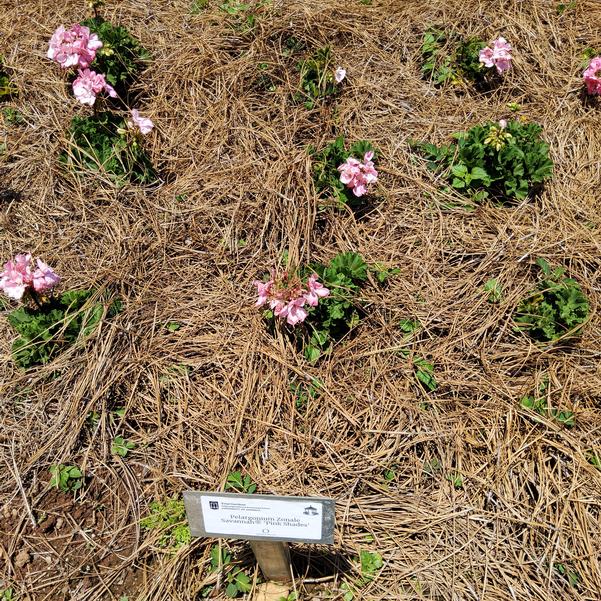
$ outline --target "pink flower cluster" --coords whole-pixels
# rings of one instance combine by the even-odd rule
[[[33,270],[32,261],[32,254],[17,254],[14,259],[5,263],[4,270],[0,275],[0,288],[7,296],[16,300],[20,300],[26,292],[45,293],[50,291],[60,282],[60,278],[49,266],[39,259],[36,260],[37,268]]]
[[[481,50],[479,54],[479,61],[487,67],[490,68],[495,67],[500,75],[511,67],[512,56],[511,53],[512,49],[510,44],[502,37],[500,37],[492,43],[492,47],[486,47]]]
[[[88,68],[96,56],[96,51],[102,47],[103,45],[96,34],[91,34],[89,28],[78,24],[73,24],[68,30],[63,26],[59,26],[50,39],[47,57],[56,62],[63,68],[67,68],[77,66],[82,69]]]
[[[601,95],[601,56],[597,56],[592,59],[583,74],[584,81],[587,87],[588,94],[595,95]]]
[[[104,46],[96,34],[91,34],[89,28],[75,23],[68,30],[63,26],[59,26],[54,33],[50,41],[47,56],[64,68],[78,67],[78,76],[73,82],[72,86],[75,97],[83,104],[94,106],[97,94],[105,90],[113,99],[117,94],[113,87],[106,82],[105,76],[89,69],[96,56],[97,51]]]
[[[337,170],[341,173],[340,181],[353,191],[354,196],[360,197],[366,194],[368,185],[376,182],[378,177],[378,173],[372,160],[374,155],[374,151],[367,151],[364,156],[363,162],[353,157],[349,157],[346,162],[339,166]]]
[[[107,83],[104,76],[88,69],[82,71],[80,68],[78,77],[73,81],[73,91],[75,96],[82,104],[86,104],[90,106],[94,105],[97,95],[103,90],[107,92],[109,96],[115,98],[117,94],[113,87]]]
[[[318,280],[317,274],[313,274],[307,279],[306,289],[298,280],[283,286],[276,284],[275,277],[272,273],[272,278],[266,283],[258,281],[253,282],[257,286],[258,298],[255,306],[259,307],[268,303],[275,316],[286,320],[289,325],[293,326],[303,322],[308,315],[305,305],[312,307],[318,306],[319,298],[327,297],[330,293],[329,289],[325,288]],[[284,277],[284,281],[288,279]]]

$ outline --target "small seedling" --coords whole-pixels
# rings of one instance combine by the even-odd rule
[[[223,548],[216,544],[211,547],[210,556],[210,572],[215,572],[231,563],[231,555]]]
[[[538,396],[524,396],[520,402],[521,406],[525,409],[531,410],[542,416],[553,418],[567,427],[572,427],[575,422],[574,412],[566,410],[559,410],[548,406],[546,393],[548,386],[548,381],[544,380],[538,387]]]
[[[320,388],[324,387],[323,384],[318,378],[311,378],[310,382],[294,381],[290,382],[290,391],[294,394],[296,407],[299,411],[303,411],[306,407],[309,401],[316,399],[319,395]]]
[[[458,489],[462,489],[464,484],[462,475],[457,472],[456,472],[449,474],[446,476],[447,480],[453,484],[454,488]]]
[[[193,0],[191,4],[190,11],[192,15],[198,15],[207,8],[209,4],[209,0]]]
[[[465,38],[453,31],[447,33],[431,26],[425,33],[422,42],[421,52],[422,56],[422,75],[437,85],[442,85],[448,83],[455,85],[462,85],[468,82],[480,83],[484,81],[489,75],[479,60],[479,51],[487,45],[483,40],[476,38]]]
[[[399,275],[401,272],[400,268],[386,268],[383,264],[379,263],[375,263],[370,266],[370,270],[374,273],[377,279],[380,283],[384,283],[390,278]]]
[[[17,88],[13,83],[4,65],[4,60],[2,56],[0,56],[0,102],[7,99],[17,94]]]
[[[433,458],[433,459],[429,461],[425,461],[423,465],[423,473],[426,477],[430,478],[434,478],[436,474],[442,472],[442,464],[437,458]]]
[[[592,451],[590,451],[587,457],[588,462],[596,468],[596,469],[601,470],[601,455]]]
[[[343,597],[344,601],[353,601],[359,589],[374,580],[378,572],[383,567],[383,560],[381,555],[374,551],[361,550],[359,556],[361,577],[353,582],[343,582],[340,589],[344,592]]]
[[[51,475],[50,486],[57,488],[64,492],[72,492],[77,490],[82,487],[84,482],[82,473],[78,467],[59,464],[61,465],[52,465],[49,469]]]
[[[1,112],[3,120],[6,125],[21,125],[25,120],[23,116],[19,110],[11,107],[5,107]]]
[[[254,483],[249,475],[242,476],[241,471],[234,471],[229,474],[225,486],[226,490],[230,489],[247,494],[251,494],[255,492],[258,486]]]
[[[570,586],[574,588],[578,588],[581,582],[581,578],[578,572],[571,569],[565,564],[561,563],[555,563],[554,566],[555,570],[568,582]]]
[[[239,568],[235,568],[226,575],[226,580],[227,584],[225,592],[226,596],[230,598],[235,598],[251,591],[252,587],[252,582],[249,576]]]
[[[167,330],[172,333],[177,331],[181,328],[181,324],[177,322],[168,322],[166,326]]]
[[[140,521],[141,528],[145,530],[159,530],[161,534],[157,544],[160,547],[176,550],[185,545],[189,544],[191,539],[190,529],[187,523],[184,502],[175,498],[165,500],[165,503],[153,502],[150,505],[150,514]]]
[[[399,327],[406,337],[410,337],[421,328],[420,322],[416,320],[406,319],[402,319],[399,323]]]
[[[548,407],[546,397],[525,396],[521,399],[520,403],[523,408],[531,410],[543,416],[548,416],[558,421],[567,427],[571,427],[574,425],[575,421],[574,413],[567,410],[560,410]]]
[[[502,287],[498,280],[493,278],[488,280],[483,287],[484,292],[488,293],[488,302],[495,304],[500,302],[502,298]]]
[[[395,480],[396,476],[396,470],[392,468],[390,468],[385,470],[383,475],[384,479],[387,483],[393,482]]]
[[[244,34],[252,32],[257,22],[257,17],[261,9],[269,5],[272,0],[259,0],[253,5],[235,0],[224,0],[226,1],[219,5],[219,9],[226,13],[229,17],[233,19],[232,25],[234,29]]]
[[[183,378],[185,378],[189,375],[191,371],[191,367],[183,363],[179,363],[168,367],[163,374],[159,376],[159,382],[166,385]]]
[[[520,111],[521,110],[521,106],[519,103],[515,102],[508,102],[506,106],[511,112],[516,113]]]
[[[438,386],[438,384],[434,375],[434,366],[430,363],[421,357],[415,356],[413,359],[413,364],[415,371],[415,376],[419,383],[429,391],[432,392],[436,390]]]
[[[564,12],[568,10],[572,10],[576,8],[577,4],[576,0],[572,0],[572,1],[565,3],[559,3],[556,8],[557,14],[561,16]]]
[[[15,593],[14,594],[14,590],[11,586],[11,588],[7,588],[2,591],[2,595],[0,597],[0,601],[17,601],[17,597]]]
[[[299,102],[302,101],[307,109],[313,109],[317,103],[322,101],[337,94],[339,89],[334,78],[334,71],[335,67],[332,56],[330,47],[326,46],[317,50],[312,56],[304,60],[297,65],[300,72],[300,91],[295,94],[294,99]]]
[[[363,582],[362,585],[367,583],[373,580],[383,565],[383,560],[381,555],[374,551],[361,550],[360,554],[361,574]]]
[[[518,329],[527,331],[532,338],[542,342],[551,342],[560,338],[578,334],[589,313],[589,303],[579,284],[574,280],[563,276],[565,269],[561,267],[552,269],[545,259],[540,258],[536,261],[542,271],[543,277],[534,291],[529,294],[519,305],[514,318]]]
[[[125,440],[122,436],[118,436],[114,438],[111,447],[111,452],[122,457],[126,457],[130,450],[132,450],[136,447],[135,443]]]

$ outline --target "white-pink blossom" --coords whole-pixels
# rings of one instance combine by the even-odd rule
[[[60,283],[60,277],[48,265],[38,258],[36,259],[37,267],[33,274],[33,286],[36,292],[41,293],[45,293],[51,290]]]
[[[479,61],[487,67],[490,68],[495,67],[500,75],[511,67],[512,56],[511,53],[512,49],[510,44],[502,37],[500,37],[492,43],[492,47],[486,47],[481,50],[479,54]]]
[[[353,157],[349,157],[343,164],[338,167],[340,174],[340,181],[347,186],[347,188],[352,189],[354,195],[360,197],[366,194],[368,190],[368,186],[376,182],[378,178],[378,173],[374,166],[373,159],[374,155],[374,151],[369,151],[364,154],[363,162]]]
[[[153,122],[150,118],[142,117],[137,109],[131,109],[131,118],[128,122],[128,126],[131,128],[137,127],[143,135],[150,133],[154,126]]]
[[[4,270],[0,275],[0,289],[8,296],[16,300],[21,300],[25,293],[29,292],[33,294],[34,292],[45,293],[50,291],[60,282],[60,278],[49,266],[39,259],[37,259],[37,267],[34,271],[32,268],[32,256],[29,252],[22,254],[17,254],[14,259],[5,263]]]
[[[95,58],[97,50],[104,46],[96,34],[91,34],[89,28],[78,24],[73,24],[68,30],[63,26],[59,26],[51,37],[47,54],[48,57],[58,63],[61,67],[66,68],[77,66],[82,69],[89,67]]]
[[[591,59],[589,65],[583,74],[583,78],[586,85],[588,94],[593,95],[601,95],[601,56],[598,56]]]
[[[103,90],[107,92],[109,96],[115,98],[117,94],[112,86],[107,83],[103,74],[99,74],[88,69],[82,71],[80,68],[78,77],[73,81],[73,91],[75,96],[82,104],[86,104],[90,106],[94,105],[97,95]]]

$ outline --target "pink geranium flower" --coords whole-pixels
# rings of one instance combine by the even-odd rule
[[[345,79],[346,75],[346,71],[343,67],[338,67],[335,71],[334,76],[337,83],[340,83]]]
[[[91,34],[89,28],[78,24],[73,24],[69,30],[63,26],[59,26],[51,37],[47,54],[48,57],[58,63],[61,67],[66,68],[74,66],[81,68],[88,68],[95,58],[97,50],[103,46],[103,45],[96,34]]]
[[[46,264],[38,258],[36,259],[37,267],[33,274],[33,286],[36,292],[41,293],[45,293],[51,290],[60,283],[60,277]]]
[[[319,282],[317,274],[312,274],[309,278],[305,288],[299,278],[295,277],[289,278],[286,272],[280,279],[276,279],[274,274],[268,282],[264,283],[257,280],[253,284],[257,286],[258,298],[254,306],[260,307],[268,303],[275,317],[286,320],[288,324],[294,327],[305,320],[309,314],[305,306],[316,307],[320,299],[329,295],[330,291]]]
[[[128,122],[129,127],[133,128],[137,127],[143,135],[148,134],[153,129],[154,125],[151,119],[140,116],[138,109],[132,109],[131,114],[132,118]]]
[[[584,81],[587,87],[588,94],[595,95],[601,94],[601,56],[597,56],[592,59],[583,74]]]
[[[297,298],[290,301],[289,302],[286,308],[286,317],[288,325],[294,326],[304,321],[308,314],[304,307],[305,301],[305,297],[300,297],[302,298]]]
[[[374,151],[367,151],[362,162],[353,157],[349,157],[346,162],[338,167],[340,174],[340,181],[353,191],[354,196],[360,197],[366,194],[368,185],[376,182],[378,178],[378,173],[372,160],[374,155]]]
[[[307,281],[308,291],[304,296],[305,299],[308,305],[314,307],[318,305],[319,298],[327,297],[331,292],[319,282],[317,280],[318,277],[317,274],[312,274]]]
[[[103,90],[107,92],[110,97],[117,97],[117,94],[112,86],[107,83],[104,76],[88,69],[82,71],[80,68],[78,77],[73,81],[73,91],[75,96],[82,104],[86,104],[90,106],[94,105],[97,95]]]
[[[4,270],[0,275],[0,289],[8,296],[16,300],[20,300],[28,292],[33,292],[46,293],[53,289],[60,281],[60,277],[46,264],[37,258],[37,268],[33,272],[31,263],[32,257],[30,253],[26,254],[19,254],[15,256],[14,260],[5,263]]]
[[[271,280],[266,283],[257,280],[253,283],[257,286],[258,292],[258,299],[255,306],[258,307],[263,306],[267,301],[269,297],[270,291],[275,281]]]
[[[14,260],[5,263],[4,270],[0,275],[0,287],[7,296],[16,300],[20,300],[27,289],[32,283],[33,279],[33,275],[31,271],[31,254],[19,254],[15,256]]]
[[[510,44],[502,37],[500,37],[492,43],[492,47],[486,47],[481,50],[479,56],[479,61],[487,67],[490,68],[495,67],[500,75],[511,67],[512,56],[511,53],[512,49]]]

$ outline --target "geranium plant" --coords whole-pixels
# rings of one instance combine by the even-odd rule
[[[12,352],[15,362],[21,367],[25,368],[35,365],[47,363],[65,348],[78,340],[80,336],[86,336],[94,330],[105,313],[105,303],[98,301],[91,303],[92,290],[69,291],[57,296],[53,293],[60,282],[60,278],[52,268],[38,258],[34,264],[30,253],[18,255],[4,265],[4,270],[0,275],[0,290],[10,298],[22,302],[22,306],[8,313],[8,321],[20,336],[13,342]],[[113,302],[108,309],[108,314],[113,315],[119,310],[119,302]]]
[[[309,152],[312,157],[312,163],[313,179],[316,191],[321,197],[328,196],[333,197],[340,205],[357,203],[358,199],[369,193],[369,189],[378,181],[378,173],[375,167],[376,151],[370,142],[364,141],[355,142],[347,151],[343,135],[318,152],[310,146]]]
[[[264,313],[265,318],[284,320],[308,360],[314,362],[324,353],[329,352],[335,342],[343,336],[361,320],[361,304],[358,298],[362,284],[367,280],[368,266],[359,254],[349,252],[337,255],[327,264],[314,264],[307,269],[289,270],[280,275],[273,272],[267,282],[255,281],[259,297],[255,306],[269,306]]]
[[[339,67],[335,69],[331,51],[329,45],[319,49],[311,56],[300,62],[297,67],[300,73],[300,89],[295,95],[295,100],[303,102],[306,108],[311,109],[319,102],[334,96],[339,92],[341,82],[346,78],[346,71]]]
[[[472,37],[467,38],[453,31],[446,32],[436,28],[432,27],[425,31],[421,47],[422,61],[422,72],[425,77],[438,85],[449,83],[456,85],[462,85],[468,82],[480,84],[493,79],[488,68],[496,66],[496,73],[501,74],[511,66],[511,46],[501,37],[494,41],[489,48],[481,38]]]
[[[579,284],[573,279],[564,277],[565,269],[561,267],[552,269],[546,260],[540,258],[536,261],[542,271],[543,277],[534,290],[527,297],[522,300],[517,309],[514,318],[519,330],[527,331],[532,338],[544,342],[551,342],[558,339],[577,335],[580,331],[589,314],[589,303]]]
[[[69,131],[71,146],[61,154],[60,160],[77,172],[85,172],[94,171],[106,174],[119,187],[128,182],[147,184],[156,180],[156,174],[148,156],[140,142],[139,135],[151,132],[153,124],[151,120],[141,116],[135,108],[128,119],[112,112],[100,112],[93,116],[81,117],[77,116],[73,118]]]
[[[536,187],[552,176],[553,163],[549,156],[549,146],[541,138],[542,128],[537,124],[503,120],[499,122],[491,122],[473,127],[466,132],[461,132],[454,135],[455,140],[451,144],[439,146],[426,143],[411,143],[428,161],[428,167],[441,173],[453,187],[479,200],[490,196],[499,199],[524,199]]]

